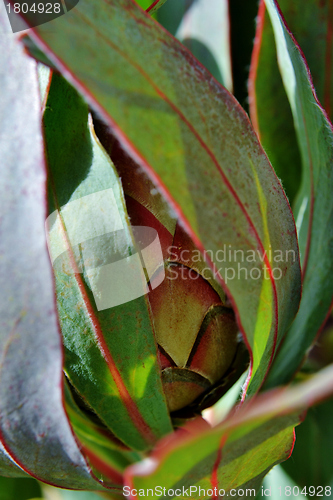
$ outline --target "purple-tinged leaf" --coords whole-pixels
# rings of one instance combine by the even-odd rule
[[[61,340],[58,327],[51,269],[47,253],[44,225],[46,213],[46,181],[41,124],[40,106],[36,64],[24,54],[16,36],[9,34],[1,37],[0,78],[1,95],[0,100],[1,132],[0,138],[1,172],[0,195],[1,203],[0,254],[1,328],[0,339],[0,434],[5,448],[10,455],[25,471],[41,480],[70,488],[98,489],[99,485],[90,475],[90,471],[74,437],[63,406],[62,395],[62,357]],[[0,23],[5,18],[4,5],[0,3]]]

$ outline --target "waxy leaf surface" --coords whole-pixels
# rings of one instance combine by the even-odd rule
[[[45,243],[44,221],[46,216],[45,167],[44,163],[39,94],[36,63],[23,53],[22,47],[13,35],[1,35],[0,80],[1,93],[0,102],[1,130],[0,139],[1,171],[0,194],[1,203],[0,258],[1,327],[0,340],[0,434],[5,449],[24,470],[44,481],[68,487],[87,489],[98,489],[100,485],[91,478],[89,469],[76,442],[63,407],[62,394],[62,359],[61,336],[58,328],[52,274]],[[0,22],[2,27],[6,15],[0,3]]]
[[[192,485],[193,489],[189,497],[211,498],[228,497],[240,498],[245,496],[244,490],[258,488],[263,477],[273,466],[289,457],[294,443],[293,427],[301,422],[303,410],[329,396],[333,390],[333,365],[304,382],[289,388],[277,389],[261,395],[253,400],[246,403],[217,427],[199,432],[195,421],[185,427],[187,431],[164,440],[158,450],[154,451],[149,458],[142,462],[129,467],[125,475],[125,485],[129,488],[141,489],[145,490],[163,485],[168,490],[170,489],[177,493],[168,493],[171,498],[186,498],[186,494],[182,494],[183,488],[189,492]],[[207,492],[216,487],[217,491],[213,494]],[[200,496],[199,487],[203,490]],[[169,497],[164,492],[164,497]]]
[[[76,91],[58,74],[54,73],[44,115],[44,128],[49,171],[49,211],[51,219],[59,212],[58,222],[51,221],[49,237],[53,251],[53,262],[56,278],[59,314],[65,345],[65,369],[69,379],[79,394],[112,432],[129,447],[141,450],[153,445],[159,438],[172,430],[156,359],[156,348],[149,310],[145,295],[131,300],[131,291],[135,286],[135,279],[125,275],[129,270],[124,264],[136,253],[125,208],[122,190],[118,177],[110,160],[97,140],[92,129],[88,127],[88,107]],[[120,267],[120,276],[111,278],[105,283],[103,279],[111,265]],[[120,296],[124,296],[124,300],[111,307]],[[64,240],[68,240],[68,248],[60,246]],[[105,305],[98,302],[99,297],[105,298]],[[75,252],[79,253],[82,264],[76,259]]]
[[[253,131],[246,114],[231,95],[212,78],[187,50],[130,0],[111,1],[81,0],[76,8],[53,22],[52,33],[43,26],[36,28],[33,37],[48,56],[85,97],[111,127],[127,151],[151,178],[168,201],[197,246],[203,251],[209,250],[208,262],[218,273],[217,279],[223,281],[234,307],[238,321],[252,354],[252,372],[249,393],[255,392],[261,385],[272,360],[276,344],[292,320],[297,310],[300,293],[300,276],[295,229],[290,209],[281,187]],[[281,259],[275,260],[278,251]]]
[[[268,386],[285,383],[289,380],[301,362],[305,352],[309,348],[326,317],[331,307],[333,294],[333,283],[331,278],[333,270],[333,135],[332,126],[318,101],[304,57],[296,44],[279,12],[276,1],[267,0],[266,4],[273,26],[275,37],[280,70],[292,111],[302,159],[303,171],[302,183],[294,210],[296,219],[301,257],[303,277],[303,294],[299,312],[287,335],[275,360],[269,377]]]

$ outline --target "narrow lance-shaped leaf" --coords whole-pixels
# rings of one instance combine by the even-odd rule
[[[317,99],[308,68],[301,52],[280,14],[276,1],[267,0],[266,4],[273,26],[276,42],[279,66],[292,111],[302,158],[303,172],[302,185],[296,201],[295,211],[303,271],[303,295],[299,312],[281,347],[270,374],[268,384],[270,386],[283,383],[289,380],[302,360],[305,351],[309,348],[328,313],[332,303],[333,291],[332,275],[333,267],[333,135],[332,126]]]
[[[260,4],[257,19],[257,25],[248,84],[250,116],[253,125],[259,137],[260,141],[267,153],[277,175],[280,179],[291,204],[292,204],[299,189],[301,180],[301,160],[290,105],[282,81],[277,62],[274,34],[265,5],[264,0]]]
[[[169,202],[199,249],[206,254],[207,261],[223,282],[232,302],[240,325],[252,354],[252,374],[249,391],[253,393],[261,386],[274,354],[276,343],[292,320],[298,306],[300,290],[300,276],[295,229],[289,206],[279,183],[257,140],[246,115],[232,96],[212,78],[184,47],[167,34],[160,26],[128,0],[101,2],[82,0],[74,10],[54,21],[52,35],[42,25],[34,30],[34,38],[56,65],[78,88],[112,128],[127,151],[147,173]],[[276,252],[280,253],[280,259],[276,259]]]
[[[277,389],[261,395],[253,400],[248,402],[220,425],[208,430],[199,430],[196,420],[186,427],[188,432],[165,439],[158,450],[154,451],[148,459],[129,467],[125,475],[125,490],[131,500],[135,499],[135,493],[141,490],[153,489],[156,495],[160,492],[161,484],[164,497],[177,498],[196,497],[213,499],[231,497],[235,498],[254,497],[254,490],[258,490],[263,477],[274,465],[287,459],[291,454],[294,442],[293,427],[299,424],[306,408],[331,395],[333,390],[333,367],[332,365],[306,381],[289,388]]]
[[[65,368],[69,379],[79,394],[117,438],[130,447],[141,450],[153,445],[159,438],[172,430],[156,359],[156,348],[149,310],[145,296],[145,279],[138,252],[133,244],[123,200],[122,188],[113,166],[88,125],[88,108],[76,91],[58,74],[54,73],[44,115],[44,128],[49,171],[49,240],[56,279],[59,314],[65,345]]]
[[[36,64],[24,54],[14,35],[1,36],[0,79],[1,95],[0,100],[1,132],[0,136],[1,172],[0,194],[1,204],[0,256],[1,326],[0,355],[1,359],[0,388],[0,433],[5,449],[24,470],[41,480],[63,486],[87,489],[98,489],[99,485],[90,475],[90,470],[81,453],[73,434],[63,407],[62,396],[62,360],[61,339],[58,328],[51,269],[47,253],[44,227],[45,215],[45,184],[46,180],[43,151],[39,95]],[[4,5],[0,3],[0,22],[2,27],[5,19]]]

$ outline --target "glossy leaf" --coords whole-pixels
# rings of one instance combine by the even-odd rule
[[[51,227],[50,238],[67,238],[69,242],[69,251],[55,248],[54,265],[56,277],[59,314],[64,339],[66,372],[73,386],[117,438],[132,448],[141,450],[154,444],[156,440],[172,430],[170,419],[166,405],[156,359],[156,347],[147,303],[144,296],[131,300],[131,291],[135,285],[132,277],[127,280],[125,275],[103,284],[98,284],[114,261],[121,259],[126,263],[131,255],[136,254],[124,205],[122,189],[112,163],[88,126],[88,107],[77,93],[62,77],[54,73],[44,115],[44,127],[50,177],[50,189],[49,214],[60,213],[63,218],[64,229],[56,223]],[[113,308],[111,303],[101,307],[98,301],[99,294],[106,297],[111,293],[116,300],[120,295],[130,295]],[[80,269],[75,253],[78,248],[83,264]],[[130,272],[122,266],[121,273]]]
[[[218,273],[232,301],[240,327],[252,352],[252,374],[249,393],[255,392],[261,385],[272,360],[276,343],[292,320],[297,309],[300,291],[300,279],[295,229],[290,210],[281,187],[250,125],[247,116],[232,96],[214,80],[186,49],[171,37],[129,0],[99,2],[97,10],[95,1],[81,0],[76,9],[54,21],[52,34],[42,26],[34,30],[34,38],[53,61],[77,87],[111,127],[127,151],[149,176],[167,199],[200,250],[210,250],[207,261]],[[221,266],[221,252],[232,249],[232,256]],[[284,254],[289,251],[294,258],[287,260]],[[275,251],[281,252],[282,258],[279,263]],[[234,253],[237,249],[244,258]]]
[[[192,491],[189,497],[214,498],[232,496],[236,498],[245,497],[244,493],[235,494],[235,490],[258,489],[264,475],[277,463],[287,459],[291,453],[294,441],[293,427],[300,422],[302,411],[307,407],[330,395],[333,390],[333,365],[304,382],[286,389],[279,389],[261,395],[254,400],[247,402],[220,425],[212,429],[198,431],[197,422],[193,422],[185,427],[182,434],[165,439],[157,450],[147,459],[139,464],[135,464],[128,469],[125,482],[127,491],[152,488],[162,485],[168,490],[182,488],[198,487]],[[168,495],[173,499],[179,492]],[[217,491],[208,493],[206,492],[216,487]],[[199,486],[204,490],[199,494]],[[219,489],[224,491],[217,494]]]
[[[176,35],[177,37],[210,72],[219,81],[232,93],[232,86],[231,53],[229,26],[229,7],[228,0],[214,0],[207,3],[205,0],[198,0],[192,4],[186,12],[178,29]]]
[[[51,268],[45,244],[44,222],[45,218],[45,171],[43,151],[39,94],[36,63],[26,56],[14,36],[7,35],[1,38],[0,77],[1,95],[0,99],[1,133],[0,145],[1,165],[0,197],[1,201],[0,268],[1,317],[0,350],[1,363],[0,396],[1,403],[0,414],[1,439],[6,450],[23,469],[39,479],[64,486],[98,490],[99,486],[90,476],[90,471],[76,442],[63,407],[62,396],[62,358],[61,341],[56,315]],[[4,5],[0,4],[0,24],[5,23]]]
[[[283,20],[275,2],[267,0],[266,5],[273,24],[281,73],[292,111],[301,152],[304,176],[295,208],[295,212],[303,270],[303,295],[299,312],[287,335],[276,358],[269,377],[268,386],[284,383],[289,380],[301,362],[305,352],[309,348],[326,317],[331,307],[333,294],[333,284],[331,278],[333,270],[333,200],[332,196],[333,186],[333,132],[332,127],[317,99],[307,65],[300,51]]]

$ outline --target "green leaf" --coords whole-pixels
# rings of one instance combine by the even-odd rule
[[[251,120],[263,146],[278,176],[281,180],[289,200],[292,203],[300,187],[301,173],[301,160],[292,116],[287,96],[281,78],[277,62],[273,30],[262,0],[257,19],[257,29],[253,53],[252,52],[251,68],[248,82]]]
[[[103,484],[111,487],[114,493],[118,487],[120,495],[121,491],[120,485],[123,483],[122,474],[125,468],[134,462],[140,460],[140,455],[137,453],[124,448],[120,442],[112,435],[102,423],[96,419],[96,416],[92,415],[87,406],[80,409],[74,400],[67,383],[65,386],[65,394],[66,410],[75,433],[80,442],[82,447],[92,466],[95,468],[96,476],[103,477]],[[95,418],[96,423],[91,419]]]
[[[299,49],[280,15],[276,4],[271,0],[267,0],[266,5],[273,25],[281,74],[292,110],[302,158],[303,176],[301,188],[298,194],[295,212],[303,272],[303,295],[299,312],[286,337],[276,358],[267,383],[267,387],[284,383],[289,380],[301,362],[305,352],[310,346],[328,314],[332,303],[333,289],[332,275],[333,269],[333,177],[332,173],[333,149],[333,132],[332,127],[317,99],[306,63]]]
[[[289,475],[300,487],[319,486],[325,486],[331,484],[333,480],[332,456],[333,436],[333,432],[331,423],[333,411],[333,399],[309,410],[304,421],[296,430],[296,441],[292,459],[284,464],[284,469]]]
[[[34,498],[41,497],[41,488],[39,484],[35,479],[29,478],[18,478],[0,477],[0,482],[1,500],[30,500]]]
[[[165,4],[166,0],[153,0],[155,1],[149,0],[135,0],[137,4],[141,6],[141,8],[145,10],[150,13],[150,15],[154,14],[157,10]]]
[[[240,327],[252,352],[252,376],[248,393],[254,393],[261,385],[273,358],[276,343],[283,335],[296,313],[300,292],[300,276],[295,229],[290,209],[280,185],[251,127],[246,114],[232,96],[212,78],[187,50],[129,0],[98,1],[81,0],[77,7],[67,14],[53,21],[52,34],[41,25],[34,30],[34,37],[46,53],[77,87],[111,127],[127,151],[152,179],[171,205],[194,242],[201,251],[210,250],[206,260],[217,271],[233,304]],[[279,263],[276,258],[276,252],[283,256]],[[223,259],[223,249],[228,260]],[[230,259],[227,253],[232,250]]]
[[[65,369],[71,383],[108,428],[124,443],[134,449],[144,449],[152,445],[161,437],[172,430],[170,418],[167,409],[158,367],[155,340],[148,307],[145,297],[131,297],[131,290],[135,285],[134,278],[127,280],[124,274],[119,277],[113,274],[105,284],[101,281],[115,261],[128,262],[131,255],[137,256],[130,231],[120,182],[112,164],[94,135],[93,130],[88,128],[88,107],[74,89],[58,74],[54,73],[44,115],[44,128],[49,170],[49,189],[50,235],[56,279],[59,314],[65,345]],[[98,302],[100,295],[109,302],[102,304]],[[67,238],[69,251],[63,245],[63,238]],[[128,267],[122,266],[121,273],[129,272]],[[82,257],[83,264],[78,270],[79,262]],[[125,296],[124,301],[117,301],[120,296]]]
[[[239,492],[237,496],[234,490],[258,489],[263,477],[273,466],[289,457],[294,443],[293,427],[300,422],[302,411],[311,404],[318,403],[321,399],[330,395],[333,390],[333,365],[306,381],[289,388],[278,389],[261,395],[253,400],[246,403],[216,428],[203,430],[198,427],[198,420],[184,427],[188,431],[164,440],[159,448],[147,459],[130,467],[125,474],[126,492],[133,488],[145,490],[163,485],[167,490],[197,487],[197,490],[192,489],[190,497],[211,498],[231,496],[238,498],[252,495]],[[214,487],[221,490],[219,494],[209,491]],[[177,493],[169,493],[170,498],[176,498]],[[199,493],[199,486],[204,490]]]
[[[213,0],[208,3],[203,0],[198,0],[192,4],[186,12],[177,31],[176,36],[211,73],[222,84],[232,93],[231,46],[230,48],[229,10],[228,0]]]
[[[64,486],[98,490],[99,484],[91,478],[89,469],[77,445],[63,407],[62,396],[62,351],[54,300],[52,273],[45,244],[45,184],[46,180],[42,139],[40,106],[36,64],[24,54],[23,49],[12,35],[6,35],[0,38],[1,136],[0,142],[1,162],[0,196],[1,200],[0,275],[1,310],[0,355],[1,360],[0,389],[0,434],[4,447],[17,464],[30,474],[46,482],[51,482]],[[4,5],[0,3],[0,27],[7,23]]]
[[[27,477],[27,473],[22,470],[12,459],[0,441],[0,474],[1,476],[12,477]]]

